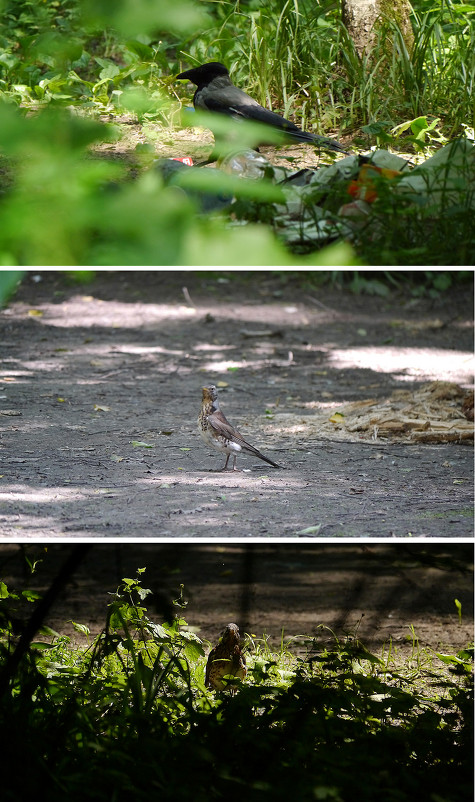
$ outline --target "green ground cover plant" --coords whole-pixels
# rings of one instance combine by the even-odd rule
[[[213,59],[225,62],[234,80],[265,105],[269,104],[310,131],[340,138],[358,153],[375,145],[426,157],[457,137],[473,137],[474,118],[473,89],[475,72],[473,7],[463,2],[416,0],[412,17],[415,44],[410,53],[398,28],[389,19],[369,58],[359,58],[340,20],[340,6],[332,0],[251,0],[244,2],[185,0],[172,4],[159,0],[153,4],[125,0],[112,4],[87,0],[3,0],[0,7],[0,260],[5,265],[236,264],[236,252],[242,264],[468,264],[474,254],[469,225],[473,211],[469,169],[460,173],[460,200],[427,219],[419,209],[405,206],[393,192],[382,192],[366,234],[353,245],[356,252],[344,244],[322,249],[322,243],[312,241],[306,250],[286,248],[268,225],[275,212],[257,193],[254,205],[237,181],[230,189],[243,197],[242,225],[228,228],[218,216],[197,216],[194,200],[164,184],[163,177],[151,167],[157,142],[176,156],[175,132],[183,126],[182,107],[190,105],[189,88],[172,80],[182,68]],[[131,125],[138,125],[140,142],[130,140]],[[384,236],[374,236],[383,224]]]
[[[116,593],[111,594],[103,631],[92,640],[87,624],[76,622],[75,627],[88,641],[86,648],[43,628],[41,637],[35,637],[14,672],[9,670],[18,640],[18,622],[13,609],[21,602],[35,604],[37,597],[29,592],[15,593],[1,583],[0,594],[2,608],[0,654],[2,761],[5,767],[21,763],[29,767],[22,775],[2,772],[2,795],[5,800],[25,800],[38,793],[51,800],[62,799],[113,800],[162,798],[182,800],[235,799],[245,796],[250,799],[353,800],[356,788],[360,798],[446,802],[472,799],[472,691],[470,646],[456,654],[435,654],[418,646],[416,623],[411,631],[412,655],[401,661],[389,643],[379,656],[370,652],[358,641],[357,632],[344,638],[331,637],[298,638],[307,648],[297,656],[283,633],[280,648],[273,650],[266,637],[247,636],[248,676],[231,692],[214,693],[204,687],[205,646],[186,624],[181,597],[162,625],[153,622],[148,613],[144,569],[138,569],[136,577],[123,579]]]

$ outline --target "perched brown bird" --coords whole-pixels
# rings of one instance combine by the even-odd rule
[[[204,442],[227,455],[226,462],[222,470],[226,471],[230,455],[233,455],[233,470],[236,470],[236,457],[242,451],[259,458],[275,468],[281,467],[261,453],[246,441],[240,433],[229,423],[224,414],[220,411],[216,386],[202,387],[202,403],[198,421],[199,430]]]
[[[213,648],[209,654],[206,669],[205,682],[206,686],[220,691],[225,689],[228,685],[232,687],[232,680],[227,681],[222,678],[228,676],[238,677],[241,680],[245,678],[247,671],[245,659],[240,646],[239,628],[236,624],[230,623],[226,627],[222,636],[218,644]]]

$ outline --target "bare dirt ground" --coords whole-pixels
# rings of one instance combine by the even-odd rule
[[[82,644],[86,639],[74,630],[71,621],[88,625],[93,637],[104,627],[107,606],[122,577],[134,577],[138,568],[146,568],[142,584],[155,593],[145,603],[153,620],[163,621],[163,600],[178,599],[183,584],[186,608],[181,611],[188,624],[202,638],[215,642],[225,624],[236,620],[243,630],[261,638],[265,632],[274,648],[278,648],[283,628],[285,640],[292,637],[291,650],[304,655],[310,644],[300,636],[317,636],[319,644],[333,641],[327,626],[340,637],[357,634],[365,645],[379,654],[383,644],[405,657],[418,658],[419,648],[452,653],[467,646],[473,638],[473,547],[467,543],[336,543],[314,542],[251,544],[149,543],[93,544],[46,621],[52,628]],[[72,544],[28,544],[21,546],[17,544],[0,544],[0,576],[12,590],[28,587],[44,593],[71,550]],[[24,555],[31,561],[39,560],[37,574],[25,580]],[[460,601],[462,614],[460,621],[454,599]],[[26,605],[22,614],[31,613],[31,605]]]
[[[30,271],[8,308],[0,312],[1,371],[0,376],[0,537],[14,539],[76,538],[227,537],[473,537],[473,452],[470,442],[429,443],[371,433],[345,432],[327,420],[348,403],[371,399],[386,403],[395,390],[416,391],[427,382],[456,382],[464,392],[473,386],[473,290],[469,285],[435,299],[416,299],[399,293],[387,298],[358,296],[332,289],[307,289],[274,273],[236,273],[228,279],[215,272],[101,271],[90,285],[68,287],[55,271]],[[203,384],[221,384],[222,410],[251,443],[285,468],[279,471],[247,456],[238,459],[239,472],[220,473],[224,459],[201,442],[196,426]]]
[[[108,157],[122,161],[129,167],[131,175],[137,174],[149,165],[154,158],[174,158],[191,157],[195,164],[208,158],[214,149],[214,138],[211,131],[199,127],[187,128],[179,128],[172,126],[167,137],[164,127],[155,123],[137,123],[134,116],[129,114],[119,115],[115,114],[101,116],[102,122],[110,122],[120,125],[121,137],[117,142],[103,143],[93,146],[92,150],[103,158]],[[290,168],[293,163],[296,169],[320,167],[333,162],[324,151],[318,151],[303,144],[296,144],[279,147],[260,146],[259,150],[274,166]],[[407,158],[413,162],[417,161],[417,154],[407,154]],[[180,127],[181,123],[177,118],[176,124]]]

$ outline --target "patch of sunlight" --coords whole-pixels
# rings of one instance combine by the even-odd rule
[[[472,353],[446,349],[420,348],[397,348],[385,346],[369,346],[357,348],[336,349],[328,354],[330,366],[338,369],[359,368],[371,369],[375,372],[390,373],[399,381],[412,381],[416,378],[432,380],[447,380],[471,384],[473,380],[473,363],[474,357]]]
[[[307,482],[303,479],[298,478],[289,471],[270,467],[268,471],[264,468],[249,468],[253,464],[250,457],[249,462],[236,471],[226,471],[201,469],[190,470],[168,475],[163,474],[156,478],[146,478],[138,480],[135,484],[173,492],[173,487],[177,485],[189,485],[195,488],[206,487],[242,487],[248,489],[250,485],[260,485],[266,487],[266,492],[281,494],[284,485],[286,491],[307,487]],[[269,456],[278,461],[278,455],[274,452],[269,452]],[[269,483],[278,481],[278,485],[274,489]]]
[[[54,532],[57,526],[57,521],[54,517],[38,515],[36,512],[32,515],[24,515],[0,516],[0,534],[13,536],[21,541],[22,538],[32,536],[30,537],[47,536]]]
[[[124,345],[114,346],[113,353],[140,354],[152,354],[157,353],[161,354],[182,356],[185,353],[183,349],[179,350],[173,350],[158,346],[146,346]],[[110,355],[109,351],[108,355]]]
[[[0,502],[25,502],[35,504],[40,503],[59,502],[71,502],[80,500],[99,495],[110,493],[111,489],[97,488],[80,488],[71,486],[65,487],[40,487],[32,488],[26,485],[10,485],[8,489],[4,490],[0,494]]]
[[[236,371],[240,369],[257,370],[268,367],[271,361],[273,367],[281,367],[288,368],[293,362],[293,355],[290,351],[288,356],[282,358],[274,357],[271,352],[266,352],[262,353],[262,348],[261,353],[254,358],[247,358],[240,361],[227,360],[219,361],[213,361],[206,362],[199,368],[200,372],[215,372],[220,373],[228,371]]]
[[[206,371],[204,372],[212,371],[220,373],[230,370],[242,368],[257,367],[259,363],[254,361],[236,361],[230,360],[228,361],[211,361],[203,364],[200,369],[201,372]]]
[[[184,305],[170,304],[125,303],[117,301],[109,302],[87,296],[75,296],[60,305],[48,303],[42,303],[37,307],[43,314],[37,321],[39,325],[71,328],[101,326],[105,328],[142,328],[148,324],[155,324],[163,320],[177,320],[188,319],[196,314],[198,310]],[[9,317],[18,320],[22,320],[28,317],[31,306],[23,303],[12,303],[9,309]]]
[[[100,326],[104,328],[141,329],[149,325],[155,326],[162,321],[190,319],[198,314],[203,315],[208,314],[223,320],[237,320],[243,322],[261,323],[265,320],[267,326],[274,325],[279,326],[293,324],[298,308],[286,306],[282,304],[258,304],[249,306],[244,303],[220,303],[204,301],[193,307],[175,303],[163,304],[148,303],[144,301],[127,303],[116,301],[109,302],[89,296],[74,296],[61,304],[43,303],[37,306],[43,315],[37,319],[37,325],[73,328]],[[21,301],[10,305],[8,312],[10,318],[20,320],[27,318],[32,306]],[[309,320],[305,317],[299,319],[299,324],[307,325]]]

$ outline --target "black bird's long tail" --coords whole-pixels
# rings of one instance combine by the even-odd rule
[[[335,140],[304,131],[290,121],[278,114],[265,108],[239,88],[231,82],[228,69],[222,64],[218,62],[210,62],[183,72],[177,75],[177,79],[188,79],[197,86],[193,99],[194,108],[230,117],[237,121],[242,120],[247,120],[261,123],[280,132],[287,140],[304,143],[318,147],[342,153],[347,152],[344,146]],[[264,140],[258,144],[267,144]]]

